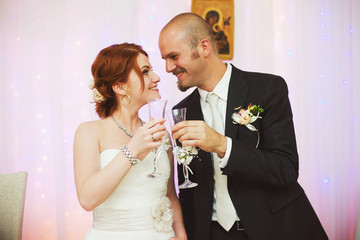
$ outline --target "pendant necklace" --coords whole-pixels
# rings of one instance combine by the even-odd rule
[[[133,137],[133,134],[132,134],[124,127],[117,121],[116,120],[112,115],[111,117],[116,124],[117,124],[119,128],[123,130],[126,135],[130,137]],[[144,121],[141,119],[140,118],[141,124],[142,127],[144,125]]]

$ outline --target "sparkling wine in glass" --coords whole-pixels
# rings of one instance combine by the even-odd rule
[[[167,102],[169,100],[163,99],[156,99],[154,100],[148,100],[149,113],[149,117],[150,119],[154,119],[165,118],[165,113]],[[163,150],[164,151],[165,151],[163,147],[163,142],[162,145],[157,148],[154,148],[153,150],[155,154],[154,160],[154,167],[153,171],[150,174],[146,175],[150,178],[154,178],[162,176],[162,174],[161,173],[157,171],[157,164],[158,158]]]
[[[189,162],[186,162],[186,159],[183,163],[183,175],[185,180],[184,181],[180,186],[179,184],[179,189],[183,189],[195,187],[199,184],[190,181],[189,178]],[[186,120],[186,108],[180,108],[178,109],[173,109],[172,111],[173,119],[175,124]],[[179,154],[175,154],[175,157],[179,159],[180,158]],[[176,140],[174,140],[175,147],[177,147],[176,144]],[[184,151],[183,147],[180,151]]]

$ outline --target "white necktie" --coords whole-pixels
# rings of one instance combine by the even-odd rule
[[[216,153],[213,153],[214,167],[215,186],[216,208],[216,214],[218,223],[227,231],[232,227],[236,219],[236,211],[230,198],[229,193],[227,187],[227,176],[222,174],[222,172],[219,166],[220,161]],[[221,114],[217,106],[219,97],[213,93],[208,93],[206,100],[209,104],[211,108],[212,112],[212,128],[224,136],[224,125],[222,119]]]

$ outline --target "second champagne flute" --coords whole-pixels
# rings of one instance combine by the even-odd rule
[[[174,149],[175,155],[178,160],[178,161],[182,162],[183,166],[183,173],[184,179],[185,179],[183,183],[179,185],[179,189],[183,189],[196,187],[199,184],[190,181],[189,178],[189,170],[191,171],[188,165],[189,165],[195,154],[181,147],[177,146],[176,141],[175,139],[174,141],[175,147]],[[186,119],[186,108],[180,108],[178,109],[173,109],[172,112],[173,117],[175,124],[179,122],[187,120]]]
[[[167,103],[167,99],[157,99],[153,100],[148,100],[149,114],[150,121],[152,119],[165,118],[165,111]],[[154,149],[153,150],[155,154],[154,161],[154,167],[153,171],[150,174],[146,175],[150,178],[155,178],[163,175],[161,173],[157,171],[157,161],[161,151],[164,151],[162,144],[158,148]],[[157,139],[153,140],[156,141],[156,140]]]

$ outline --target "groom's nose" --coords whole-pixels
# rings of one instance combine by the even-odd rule
[[[166,71],[169,73],[173,71],[176,67],[176,66],[173,62],[172,60],[168,59],[166,61]]]

